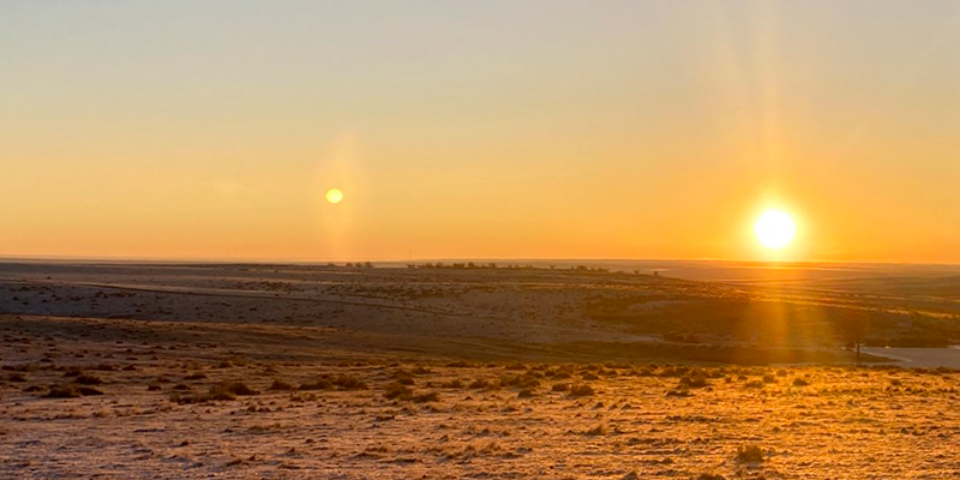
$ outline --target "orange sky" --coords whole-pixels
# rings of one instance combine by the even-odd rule
[[[118,4],[13,1],[0,4],[0,244],[0,255],[178,259],[328,260],[431,258],[691,258],[917,262],[960,262],[960,4],[934,1],[736,2],[590,2],[547,0],[524,2],[370,2],[125,2]],[[797,222],[798,238],[783,252],[765,252],[752,236],[753,221],[771,206],[790,211]],[[346,196],[338,206],[323,202],[324,191],[336,187]]]

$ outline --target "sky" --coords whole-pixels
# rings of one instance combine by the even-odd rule
[[[220,260],[397,260],[443,258],[667,258],[960,263],[960,3],[954,1],[822,0],[796,1],[585,1],[581,0],[467,1],[152,1],[2,0],[0,4],[0,256]],[[754,220],[770,208],[788,211],[796,224],[796,238],[783,250],[766,250],[753,235]],[[334,205],[323,200],[331,187],[343,191],[343,201]]]

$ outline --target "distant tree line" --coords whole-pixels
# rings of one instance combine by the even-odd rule
[[[519,264],[508,264],[501,266],[496,263],[481,263],[469,262],[459,263],[427,262],[422,264],[407,264],[407,269],[500,269],[523,270],[558,270],[557,265],[550,265],[546,267],[538,267],[528,264],[523,265]],[[611,269],[600,267],[590,267],[583,265],[577,265],[566,268],[567,271],[584,272],[609,273]],[[634,270],[633,273],[639,275],[642,273],[638,270]],[[625,273],[621,269],[613,273]]]
[[[406,266],[410,269],[441,269],[445,268],[456,269],[496,269],[500,267],[495,263],[478,264],[473,262],[459,263],[453,263],[448,265],[442,262],[432,263],[428,262],[423,264],[409,264]],[[504,268],[520,268],[515,266],[508,266]],[[533,268],[532,266],[528,266],[525,268]]]
[[[344,264],[345,267],[350,268],[375,268],[372,262],[366,261],[368,262],[348,262]],[[337,267],[339,266],[333,263],[330,263],[326,266],[331,267]]]

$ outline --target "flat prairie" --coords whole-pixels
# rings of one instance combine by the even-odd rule
[[[951,276],[826,280],[802,284],[702,281],[602,268],[468,268],[382,268],[292,265],[157,265],[0,262],[0,478],[663,478],[700,479],[957,478],[960,474],[960,373],[948,367],[953,349],[916,346],[949,346],[959,337],[956,282]],[[911,359],[884,353],[906,351],[938,352],[920,368],[909,368]],[[868,346],[860,356],[841,346],[851,341]]]

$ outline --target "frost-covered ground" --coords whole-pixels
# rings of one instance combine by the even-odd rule
[[[874,355],[872,368],[853,368],[854,355],[837,347],[850,320],[869,319],[868,340],[939,344],[960,338],[960,284],[953,278],[839,280],[815,285],[739,285],[688,281],[634,273],[549,269],[392,269],[267,265],[148,265],[0,264],[0,478],[85,478],[132,479],[181,478],[478,478],[675,478],[862,479],[960,479],[960,373],[947,369],[906,370],[882,365]],[[879,349],[872,353],[913,356],[915,365],[942,366],[954,351]],[[788,358],[833,362],[834,366],[776,368],[719,366],[724,361],[761,364]]]
[[[634,472],[641,478],[696,478],[703,474],[718,474],[728,478],[957,478],[960,474],[960,397],[960,374],[951,371],[812,367],[780,369],[773,368],[507,364],[401,364],[380,360],[333,364],[179,361],[165,360],[129,362],[116,358],[77,371],[47,364],[5,370],[0,413],[0,478],[622,478]],[[70,398],[43,398],[52,386],[74,384],[80,379],[103,394]],[[238,396],[220,389],[218,399],[209,398],[221,385],[240,382],[259,393]],[[757,445],[763,453],[761,462],[737,461],[737,450]]]

